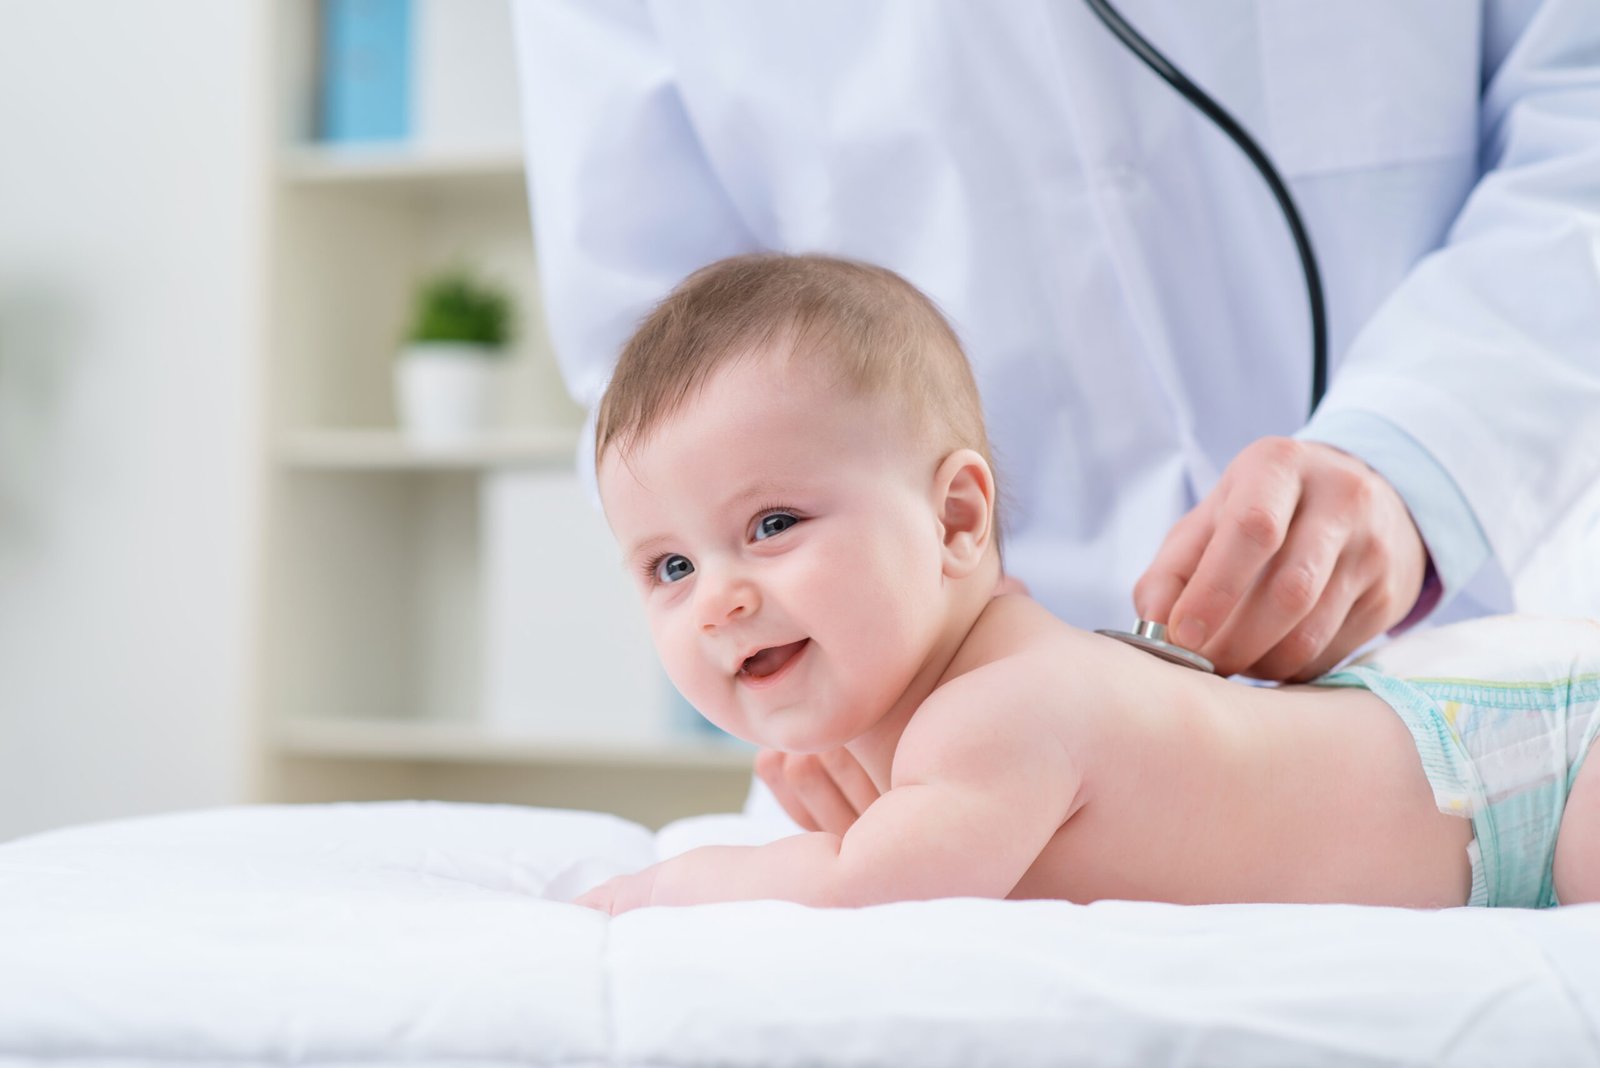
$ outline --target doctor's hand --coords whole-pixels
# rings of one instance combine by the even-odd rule
[[[1355,457],[1324,444],[1274,437],[1254,441],[1230,463],[1213,491],[1174,526],[1133,592],[1138,618],[1167,623],[1170,639],[1211,659],[1219,675],[1243,673],[1257,678],[1302,681],[1324,673],[1367,640],[1403,620],[1417,602],[1428,555],[1404,502],[1386,480]]]
[[[780,804],[793,820],[807,831],[823,831],[842,836],[880,794],[867,773],[848,751],[843,748],[825,753],[788,753],[772,750],[758,751],[755,760],[755,773],[769,787]]]

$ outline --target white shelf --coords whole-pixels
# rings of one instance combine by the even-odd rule
[[[520,147],[474,150],[428,151],[402,143],[391,145],[334,146],[304,145],[285,150],[280,160],[280,173],[289,183],[305,186],[376,186],[419,189],[444,188],[463,183],[479,184],[487,182],[508,183],[520,187],[525,175]]]
[[[282,52],[270,73],[275,97],[270,137],[283,137],[266,158],[271,260],[261,277],[266,315],[260,407],[272,476],[263,483],[258,685],[260,797],[272,801],[362,800],[399,796],[605,808],[653,825],[695,811],[726,810],[749,781],[750,751],[670,729],[662,683],[636,598],[614,558],[613,542],[574,472],[583,413],[566,400],[541,302],[516,104],[514,61],[505,0],[434,4],[418,45],[460,50],[438,67],[434,110],[417,109],[416,139],[384,145],[321,144],[306,136],[317,95],[318,0],[273,0],[271,21]],[[493,411],[501,430],[449,448],[419,447],[395,427],[394,365],[397,333],[409,318],[418,282],[444,267],[465,264],[517,294],[518,339],[497,369]],[[513,706],[540,708],[520,732],[480,726],[514,689]]]
[[[304,430],[289,432],[280,445],[280,459],[290,467],[331,470],[469,470],[508,467],[571,468],[579,433],[565,430],[523,431],[486,436],[475,441],[445,446],[421,446],[409,440],[398,431],[382,429]]]
[[[276,742],[282,751],[296,755],[355,759],[659,768],[666,767],[695,771],[749,770],[754,750],[735,739],[706,738],[576,739],[543,737],[524,731],[481,724],[390,721],[288,719],[280,724]]]

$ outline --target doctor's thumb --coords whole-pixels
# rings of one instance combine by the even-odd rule
[[[1136,583],[1133,592],[1133,603],[1137,619],[1166,624],[1170,622],[1169,615],[1185,586],[1185,580],[1169,570],[1157,570],[1157,565],[1153,564]]]
[[[1178,520],[1167,534],[1150,564],[1134,585],[1133,602],[1138,619],[1165,624],[1171,624],[1170,614],[1194,573],[1211,536],[1212,528],[1208,512],[1197,506]]]

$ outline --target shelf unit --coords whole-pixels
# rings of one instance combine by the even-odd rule
[[[298,145],[288,146],[280,153],[279,174],[283,181],[304,186],[352,184],[362,186],[366,192],[375,188],[403,188],[412,191],[448,191],[455,187],[468,190],[508,186],[521,190],[525,177],[520,151],[514,148],[463,150],[459,149],[419,152],[414,148],[389,145],[351,146]]]
[[[385,429],[318,429],[287,432],[281,440],[278,453],[281,463],[305,470],[486,470],[518,467],[565,470],[571,467],[576,441],[575,435],[563,429],[535,429],[499,434],[468,443],[419,447],[396,431]]]
[[[268,197],[274,241],[268,327],[261,651],[258,689],[258,796],[271,802],[412,797],[602,808],[654,825],[691,812],[735,808],[748,785],[751,751],[690,725],[656,666],[633,594],[616,564],[610,537],[573,471],[582,414],[566,396],[543,325],[520,145],[451,142],[331,148],[310,140],[316,2],[291,0],[275,6],[279,120]],[[519,339],[499,370],[493,426],[478,440],[447,448],[419,448],[396,427],[391,370],[411,294],[428,270],[465,263],[504,283],[518,298]],[[455,0],[425,6],[432,18],[506,18],[503,0]],[[509,26],[504,33],[476,29],[479,39],[503,40],[511,64]]]

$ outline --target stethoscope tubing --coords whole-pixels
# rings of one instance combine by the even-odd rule
[[[1264,179],[1284,215],[1303,269],[1312,329],[1312,368],[1310,412],[1314,413],[1325,394],[1327,382],[1327,354],[1325,302],[1320,272],[1309,236],[1287,186],[1264,151],[1226,110],[1196,85],[1128,23],[1107,0],[1085,0],[1091,10],[1132,53],[1221,129],[1242,151]],[[1207,658],[1167,641],[1165,624],[1138,619],[1132,632],[1101,628],[1096,633],[1125,642],[1172,663],[1213,674],[1215,667]]]
[[[1312,374],[1310,411],[1314,412],[1325,394],[1327,382],[1327,332],[1324,293],[1318,264],[1306,229],[1287,186],[1267,155],[1234,118],[1144,38],[1116,11],[1108,0],[1084,0],[1089,7],[1108,29],[1146,65],[1214,123],[1240,148],[1264,179],[1284,215],[1300,260],[1307,293],[1312,334]]]

